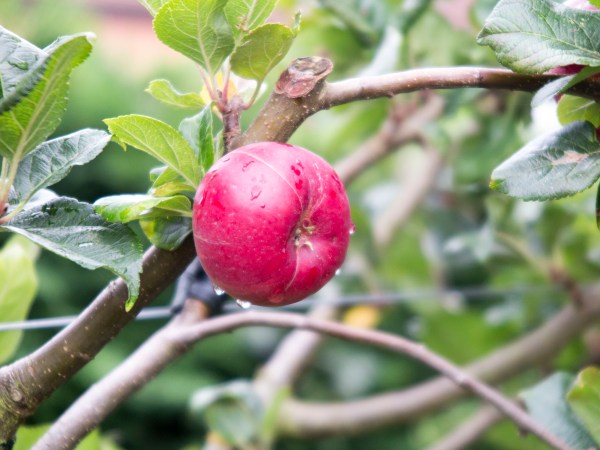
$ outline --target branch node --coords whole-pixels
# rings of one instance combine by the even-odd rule
[[[288,67],[280,76],[274,88],[274,93],[284,95],[289,98],[298,98],[306,96],[314,89],[318,82],[322,80],[333,71],[333,63],[329,59],[316,56],[309,57],[299,58],[293,61]]]

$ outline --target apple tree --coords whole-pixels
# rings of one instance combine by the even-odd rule
[[[140,0],[147,28],[191,67],[184,77],[193,87],[184,92],[168,79],[146,80],[156,114],[133,105],[110,84],[98,89],[75,75],[91,61],[94,37],[90,32],[64,35],[42,49],[11,29],[10,21],[0,24],[0,223],[3,242],[0,261],[0,321],[10,326],[26,319],[49,283],[37,281],[54,268],[35,262],[51,252],[86,269],[105,269],[115,277],[59,332],[31,348],[18,326],[0,335],[0,449],[149,448],[265,449],[270,448],[529,448],[584,449],[600,447],[600,337],[598,201],[600,107],[600,4],[597,0],[399,1],[298,2],[269,0]],[[165,295],[173,298],[169,322],[144,334],[74,397],[64,391],[133,327],[132,321]],[[118,159],[124,178],[136,171],[136,160],[152,166],[135,192],[116,187],[87,199],[61,194],[69,175],[97,166],[102,178],[112,177],[101,161],[108,152]],[[61,128],[71,84],[82,83],[87,94],[123,101],[125,106],[78,130]],[[158,438],[146,414],[173,415],[171,407],[190,434]],[[152,392],[133,415],[122,411],[136,392]],[[61,413],[43,412],[54,401]],[[199,358],[195,364],[181,365],[184,358]],[[70,291],[80,292],[76,275]]]

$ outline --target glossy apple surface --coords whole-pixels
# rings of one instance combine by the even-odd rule
[[[216,286],[237,299],[264,306],[280,306],[296,302],[316,292],[330,280],[343,262],[354,226],[351,221],[349,203],[344,187],[335,171],[324,159],[305,149],[287,144],[264,142],[241,147],[224,156],[207,172],[196,193],[193,209],[193,231],[197,253],[206,272]]]

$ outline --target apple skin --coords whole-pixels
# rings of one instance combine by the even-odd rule
[[[263,306],[281,306],[296,302],[316,292],[330,280],[343,262],[354,226],[351,220],[349,203],[343,184],[334,170],[324,159],[305,149],[287,144],[271,142],[262,142],[244,146],[227,154],[213,165],[198,187],[193,206],[193,232],[197,253],[204,269],[214,284],[235,298]]]

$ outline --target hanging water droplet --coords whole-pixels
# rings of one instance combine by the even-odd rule
[[[335,272],[335,276],[337,276],[341,274],[341,268],[338,268]]]
[[[213,289],[215,293],[215,294],[219,295],[219,296],[224,294],[226,292],[223,289],[215,285],[213,285]]]
[[[353,224],[352,224],[349,230],[349,234],[352,235],[354,234],[356,230],[356,226]]]
[[[251,306],[252,305],[251,302],[245,300],[237,299],[236,300],[236,304],[241,308],[245,310],[249,309]]]

